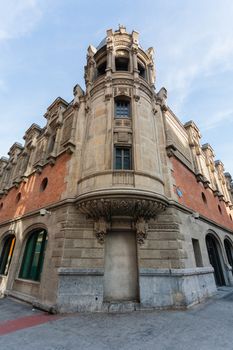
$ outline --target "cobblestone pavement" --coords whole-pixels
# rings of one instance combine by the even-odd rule
[[[103,313],[59,315],[50,315],[38,310],[32,310],[30,305],[6,298],[0,300],[0,350],[34,350],[93,349],[103,350],[108,349],[114,350],[129,349],[137,350],[141,349],[152,350],[215,350],[233,350],[233,288],[223,287],[218,290],[217,295],[206,302],[184,311],[145,311],[125,313],[115,313],[109,314]]]

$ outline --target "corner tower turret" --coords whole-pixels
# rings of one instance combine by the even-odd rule
[[[154,85],[155,81],[155,74],[152,47],[144,52],[139,43],[139,35],[135,30],[130,34],[126,32],[126,28],[121,25],[117,31],[107,30],[107,35],[97,48],[89,45],[87,55],[87,64],[85,68],[86,98],[86,120],[84,141],[82,146],[81,177],[78,182],[78,202],[81,210],[98,220],[103,219],[112,225],[113,217],[126,216],[132,221],[148,220],[166,207],[165,188],[165,182],[162,169],[165,156],[165,140],[163,118],[163,111],[165,107],[165,100],[163,91],[156,94]],[[122,201],[128,201],[125,206]],[[93,203],[98,206],[93,208]]]

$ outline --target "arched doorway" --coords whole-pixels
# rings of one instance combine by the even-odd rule
[[[225,285],[225,282],[222,267],[220,253],[220,248],[218,243],[216,239],[213,235],[209,234],[206,237],[206,241],[207,249],[209,257],[210,263],[213,266],[214,270],[214,274],[216,285],[220,286]]]
[[[225,248],[228,261],[232,268],[233,269],[233,250],[232,245],[228,239],[226,239],[225,238],[224,243]],[[232,271],[233,274],[233,270]]]

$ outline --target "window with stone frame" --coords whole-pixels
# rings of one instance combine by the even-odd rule
[[[132,169],[131,149],[130,147],[120,147],[116,146],[115,149],[114,170],[128,170]]]
[[[106,72],[107,64],[107,60],[106,56],[102,57],[98,62],[96,68],[96,77],[98,77],[105,74]]]
[[[138,61],[138,66],[139,76],[140,76],[145,79],[146,79],[146,69],[144,64],[140,61]]]
[[[116,52],[115,65],[116,71],[129,71],[129,55],[128,51],[124,50],[119,50]]]
[[[50,137],[49,139],[48,146],[47,154],[49,155],[50,154],[54,151],[54,149],[56,138],[56,133],[53,133]]]
[[[69,141],[69,140],[71,136],[72,127],[73,123],[73,115],[71,115],[67,117],[64,121],[62,137],[62,144],[64,144]]]
[[[131,116],[131,111],[130,100],[127,98],[123,96],[121,97],[119,97],[115,98],[115,118],[130,118]]]

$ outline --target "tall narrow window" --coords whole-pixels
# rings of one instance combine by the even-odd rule
[[[101,63],[97,66],[97,77],[98,77],[105,74],[106,70],[106,61],[105,61]]]
[[[9,270],[10,265],[14,249],[15,244],[15,240],[16,240],[14,235],[10,235],[8,236],[7,236],[4,242],[1,256],[0,257],[0,274],[5,275],[7,275]]]
[[[52,134],[54,135],[51,135],[49,142],[48,149],[48,154],[52,153],[54,149],[56,138],[56,134]]]
[[[128,71],[129,69],[129,53],[125,50],[118,50],[116,54],[115,64],[116,70],[117,71]]]
[[[138,62],[138,65],[139,75],[145,79],[146,77],[146,72],[145,68],[142,64]]]
[[[38,281],[40,280],[40,276],[42,269],[43,264],[44,256],[47,240],[47,235],[46,230],[40,229],[33,232],[29,237],[27,241],[25,249],[22,263],[19,275],[20,278],[33,280]]]
[[[122,147],[116,147],[115,150],[115,169],[118,170],[130,170],[132,165],[131,164],[131,150],[130,148]]]
[[[128,100],[120,99],[116,99],[115,102],[115,117],[118,118],[129,118],[130,116],[130,102]]]

